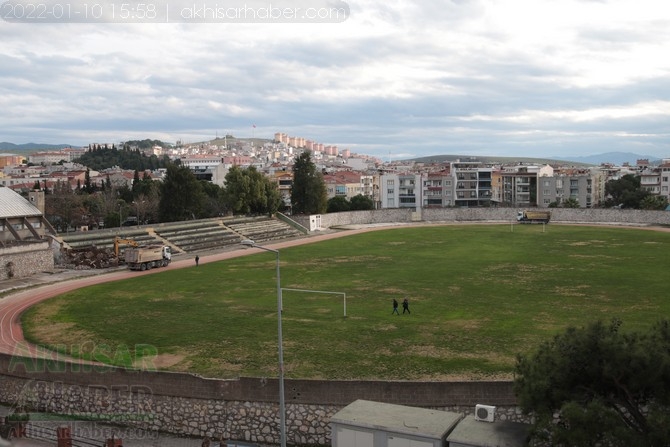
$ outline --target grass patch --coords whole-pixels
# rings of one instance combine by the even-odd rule
[[[670,313],[670,302],[666,299],[667,273],[670,269],[670,233],[602,227],[548,226],[515,226],[513,233],[508,225],[449,226],[382,230],[281,250],[281,279],[283,288],[346,292],[348,317],[344,319],[342,296],[284,291],[283,336],[286,377],[341,379],[386,379],[499,378],[512,374],[516,353],[527,352],[570,325],[577,326],[596,320],[622,319],[626,329],[639,329]],[[265,253],[84,288],[43,302],[23,314],[25,336],[31,341],[75,355],[119,364],[188,371],[211,377],[275,376],[277,367],[277,335],[275,254]],[[411,315],[392,315],[391,298],[402,299],[409,296]]]

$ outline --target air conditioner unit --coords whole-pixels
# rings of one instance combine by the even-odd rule
[[[475,420],[479,421],[494,422],[495,418],[495,411],[496,407],[494,406],[477,404],[475,410]]]

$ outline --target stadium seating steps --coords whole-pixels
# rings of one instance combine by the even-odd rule
[[[182,252],[189,253],[223,249],[238,244],[244,239],[251,239],[258,243],[261,243],[303,236],[303,233],[286,222],[266,216],[260,217],[230,217],[158,224],[133,227],[123,227],[111,229],[77,232],[61,235],[62,241],[72,248],[78,249],[94,246],[101,248],[113,248],[115,237],[135,241],[140,245],[163,244],[171,245],[174,252]]]

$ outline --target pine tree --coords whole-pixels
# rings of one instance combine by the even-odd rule
[[[292,210],[294,214],[315,214],[324,213],[327,208],[327,189],[322,174],[317,170],[316,165],[311,161],[311,151],[305,151],[296,159],[293,170],[294,175],[291,196]]]

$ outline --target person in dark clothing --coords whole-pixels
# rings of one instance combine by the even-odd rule
[[[403,314],[407,313],[411,314],[410,310],[409,309],[409,303],[407,298],[405,298],[403,302]]]
[[[196,266],[200,265],[199,264],[199,256],[197,255],[196,254],[195,261]]]
[[[398,301],[395,299],[393,299],[393,309],[392,314],[396,314],[399,315],[398,306]]]

